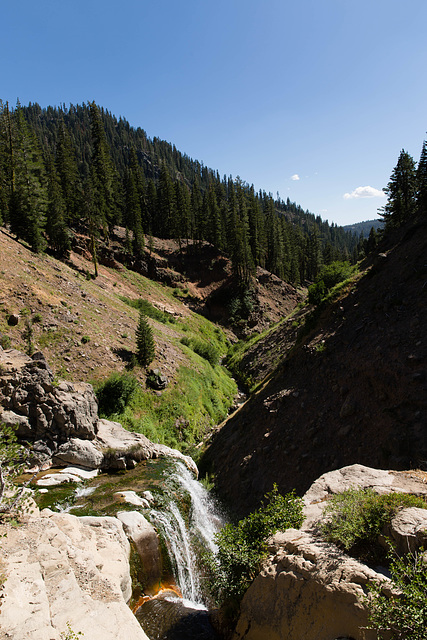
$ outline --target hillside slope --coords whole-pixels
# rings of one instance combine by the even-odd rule
[[[427,379],[426,375],[427,291],[427,226],[424,222],[410,228],[395,238],[390,238],[363,277],[339,300],[325,310],[316,327],[286,359],[272,380],[253,397],[216,432],[202,460],[202,470],[213,472],[220,495],[241,515],[253,509],[275,481],[282,492],[295,489],[302,494],[314,479],[329,470],[355,463],[376,467],[400,469],[426,466],[427,456]]]
[[[27,352],[29,345],[34,351],[41,350],[57,378],[101,384],[114,372],[124,374],[130,368],[136,390],[126,406],[100,407],[101,412],[123,423],[128,429],[142,433],[154,441],[187,451],[203,439],[212,427],[224,419],[236,395],[237,387],[224,367],[213,362],[226,354],[229,340],[237,340],[230,327],[226,331],[205,317],[214,311],[224,313],[230,289],[230,263],[207,243],[198,250],[198,255],[179,250],[178,243],[152,238],[143,258],[132,270],[122,265],[124,229],[116,228],[110,246],[99,245],[99,277],[92,279],[93,267],[87,247],[89,238],[78,235],[69,259],[65,264],[46,254],[35,254],[4,230],[0,230],[0,346]],[[256,285],[253,314],[243,325],[265,327],[293,308],[302,296],[294,288],[264,271]],[[139,310],[130,304],[141,299],[149,303],[148,321],[152,329],[156,347],[151,369],[158,369],[168,384],[163,390],[150,388],[146,369],[139,366],[131,367],[132,356],[136,353],[135,335]],[[219,291],[222,303],[213,308],[209,298]],[[210,347],[215,359],[211,362],[206,355]]]

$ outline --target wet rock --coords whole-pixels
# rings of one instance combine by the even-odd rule
[[[134,543],[142,564],[144,576],[145,590],[146,594],[155,593],[161,580],[162,565],[161,560],[161,551],[158,536],[153,526],[146,520],[142,514],[136,511],[123,511],[117,513],[117,517],[122,523],[126,534]]]

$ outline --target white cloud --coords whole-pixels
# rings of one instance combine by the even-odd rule
[[[384,191],[375,188],[370,186],[360,186],[350,193],[345,193],[343,197],[345,199],[350,199],[371,198],[379,197],[381,198],[385,197]]]
[[[295,174],[291,176],[291,180],[296,181],[300,180],[300,176],[297,174]]]

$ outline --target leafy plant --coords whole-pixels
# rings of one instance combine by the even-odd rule
[[[346,550],[350,550],[355,545],[359,543],[375,543],[384,526],[391,521],[394,515],[399,509],[407,507],[417,507],[426,508],[427,506],[423,499],[416,496],[404,493],[377,494],[371,488],[351,488],[341,493],[334,495],[325,508],[324,513],[327,517],[321,528],[322,535],[329,541],[337,544]]]
[[[427,564],[424,551],[420,549],[417,553],[409,554],[405,557],[390,557],[390,568],[394,588],[391,594],[389,588],[385,594],[382,583],[369,585],[371,598],[366,600],[370,610],[371,627],[379,631],[379,637],[396,640],[425,640],[427,636]]]
[[[131,373],[123,373],[113,372],[107,380],[99,385],[96,390],[99,406],[100,415],[111,415],[123,411],[129,402],[132,395],[138,386],[138,381]]]
[[[218,364],[219,359],[220,355],[219,351],[215,345],[196,338],[189,338],[185,336],[181,340],[181,344],[190,348],[197,354],[204,358],[206,360],[213,366]]]
[[[14,482],[23,471],[29,455],[28,449],[18,444],[15,429],[11,426],[0,423],[0,517],[5,515],[9,516],[18,512],[25,502],[25,489],[28,483],[19,487],[16,486]]]
[[[308,288],[308,300],[310,304],[318,305],[332,288],[339,283],[344,281],[350,277],[354,273],[355,269],[348,261],[336,261],[323,267],[316,279],[316,282]]]
[[[80,631],[79,632],[75,632],[72,630],[70,622],[67,622],[67,631],[65,632],[61,632],[61,640],[78,640],[79,637],[83,637],[84,633]]]
[[[216,542],[218,546],[218,554],[207,556],[210,569],[210,580],[212,592],[220,606],[226,604],[235,609],[249,586],[256,576],[267,553],[267,539],[278,530],[301,526],[303,520],[302,507],[302,500],[292,492],[283,496],[278,492],[277,484],[273,486],[273,490],[265,496],[262,506],[235,525],[231,524],[226,524],[216,536]]]
[[[9,349],[11,346],[11,341],[9,336],[2,334],[0,334],[0,346],[4,349]]]

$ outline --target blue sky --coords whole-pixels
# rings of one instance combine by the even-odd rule
[[[418,161],[427,128],[427,4],[426,0],[216,0],[149,0],[75,0],[71,4],[57,0],[3,2],[0,29],[3,54],[0,72],[0,98],[13,104],[35,102],[43,106],[93,101],[148,133],[175,144],[178,149],[223,174],[239,176],[248,183],[291,200],[332,223],[347,224],[377,217],[377,209],[386,202],[381,190],[386,186],[402,147]]]

